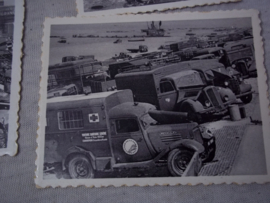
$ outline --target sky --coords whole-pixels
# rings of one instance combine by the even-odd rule
[[[88,24],[66,25],[53,25],[51,31],[51,35],[62,35],[66,33],[81,34],[85,33],[92,34],[100,34],[105,32],[109,30],[128,30],[133,29],[138,30],[147,28],[147,23],[150,25],[151,22],[144,22],[122,23],[116,23],[94,24]],[[225,27],[229,28],[233,27],[240,28],[244,28],[251,27],[251,18],[233,18],[229,19],[221,19],[201,20],[169,21],[162,21],[162,27],[166,30],[173,28],[216,28]],[[158,23],[160,19],[156,19],[156,24]]]

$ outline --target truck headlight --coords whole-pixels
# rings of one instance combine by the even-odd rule
[[[210,101],[208,99],[207,101],[206,99],[205,104],[206,107],[210,107],[211,105]]]
[[[229,82],[227,81],[225,81],[224,84],[225,86],[229,86]]]
[[[200,131],[203,137],[204,138],[206,139],[210,139],[215,136],[213,134],[212,132],[209,128],[201,126],[199,126]]]

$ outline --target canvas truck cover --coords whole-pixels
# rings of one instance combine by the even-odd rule
[[[228,42],[224,45],[224,49],[227,51],[234,50],[238,50],[245,47],[249,46],[253,48],[254,50],[254,45],[253,38],[249,38],[251,39],[245,39],[237,41],[229,42]]]
[[[243,58],[250,57],[254,57],[254,55],[251,47],[249,45],[248,47],[240,49],[227,51],[228,58],[229,58],[231,62],[235,62],[233,61]]]
[[[178,63],[162,66],[151,67],[151,70],[137,71],[132,71],[118,74],[115,79],[116,81],[116,85],[118,90],[128,89],[132,90],[136,101],[141,102],[145,102],[150,103],[156,106],[159,106],[157,98],[160,93],[159,84],[161,79],[162,79],[166,76],[180,72],[185,70],[198,69],[206,67],[210,69],[219,67],[224,66],[215,60],[204,60],[202,61],[190,61]]]
[[[165,76],[163,79],[165,79],[169,80],[174,81],[175,85],[177,89],[180,88],[190,87],[195,86],[203,86],[204,84],[204,83],[200,75],[197,71],[191,70],[187,70],[173,74]]]
[[[58,151],[63,160],[67,154],[67,149],[71,149],[75,146],[79,146],[85,149],[95,148],[96,149],[95,153],[96,157],[111,157],[111,152],[109,140],[110,127],[108,113],[109,110],[120,103],[133,101],[132,93],[128,90],[124,91],[118,91],[98,93],[87,95],[81,95],[61,97],[49,99],[47,103],[45,139],[47,144],[53,142],[58,143]],[[50,162],[49,152],[47,157],[45,157],[45,161]]]
[[[108,112],[113,107],[122,103],[129,102],[133,102],[133,98],[131,90],[126,90],[122,91],[116,91],[97,93],[92,94],[88,95],[79,95],[59,97],[48,99],[47,106],[47,118],[55,121],[49,123],[53,124],[48,126],[48,131],[53,130],[53,131],[58,130],[58,126],[56,126],[57,120],[57,112],[62,111],[74,110],[78,109],[82,110],[84,118],[85,126],[89,126],[89,128],[98,128],[107,126]],[[99,120],[99,122],[96,122],[95,118]],[[84,117],[88,117],[87,119]]]
[[[132,102],[133,100],[132,92],[130,90],[127,90],[123,91],[113,91],[97,93],[86,95],[80,94],[82,95],[75,95],[62,97],[58,97],[52,98],[47,100],[47,108],[50,110],[57,110],[73,108],[78,107],[82,108],[83,107],[89,107],[94,106],[105,105],[108,109],[106,110],[108,110],[118,104],[126,102]]]

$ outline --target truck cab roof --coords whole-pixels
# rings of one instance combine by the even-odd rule
[[[111,91],[107,92],[95,93],[87,95],[75,95],[69,96],[55,97],[47,100],[47,108],[50,109],[71,109],[79,106],[81,108],[86,107],[88,108],[92,106],[98,106],[103,105],[107,106],[108,109],[110,109],[114,106],[124,102],[132,102],[133,100],[133,96],[131,90],[121,90],[117,91]]]
[[[102,92],[93,94],[85,95],[83,94],[79,95],[75,95],[62,97],[58,97],[50,99],[47,100],[47,103],[54,103],[58,102],[73,101],[83,100],[96,99],[100,99],[108,97],[110,95],[114,94],[115,92],[111,91],[113,92]]]
[[[177,88],[185,87],[196,86],[201,86],[205,85],[200,75],[197,71],[193,70],[186,70],[179,72],[169,75],[165,76],[162,80],[162,81],[167,80],[175,81],[174,82]]]
[[[138,70],[130,71],[121,73],[117,75],[116,74],[116,78],[124,77],[126,76],[130,76],[137,75],[135,76],[142,75],[147,75],[158,74],[162,71],[164,75],[172,74],[183,70],[194,69],[199,69],[203,67],[209,67],[209,69],[219,66],[223,65],[219,63],[214,59],[212,60],[203,60],[199,61],[195,60],[193,61],[188,61],[177,63],[166,65],[159,65],[151,67],[148,68],[150,69]]]
[[[112,118],[118,118],[123,117],[121,118],[128,117],[136,117],[140,118],[143,115],[147,113],[148,113],[149,110],[154,110],[156,109],[154,105],[146,103],[141,103],[127,102],[118,105],[112,108],[109,112],[109,117]]]

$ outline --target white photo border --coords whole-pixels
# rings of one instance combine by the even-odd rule
[[[224,3],[235,2],[239,2],[243,0],[192,0],[186,1],[165,3],[159,4],[154,4],[150,5],[140,6],[125,8],[119,8],[104,10],[89,12],[85,12],[84,9],[84,0],[76,0],[78,16],[101,16],[120,14],[138,14],[147,13],[155,11],[164,11],[172,9],[179,9],[189,7],[201,6],[219,4]]]
[[[115,178],[93,179],[67,179],[45,180],[43,178],[43,170],[45,135],[47,88],[47,83],[48,75],[50,39],[51,25],[72,24],[87,24],[136,22],[141,22],[146,21],[144,15],[140,16],[127,16],[123,18],[120,16],[116,16],[108,18],[47,18],[44,23],[44,31],[42,51],[42,67],[40,87],[39,116],[39,127],[37,131],[38,136],[37,141],[38,146],[36,151],[37,155],[36,164],[37,168],[35,174],[35,182],[38,188],[53,187],[69,187],[67,186],[77,187],[83,185],[87,187],[102,187],[113,186],[117,187],[124,186],[143,186],[166,185],[193,185],[202,184],[206,185],[215,184],[230,184],[234,183],[241,184],[248,184],[255,183],[262,184],[270,182],[270,138],[269,134],[270,130],[269,104],[268,95],[267,74],[264,65],[264,54],[263,41],[261,35],[261,31],[259,15],[259,11],[255,10],[234,10],[230,11],[215,11],[206,13],[196,12],[186,12],[170,14],[152,14],[147,16],[147,21],[152,21],[159,19],[163,21],[180,20],[194,20],[198,19],[202,20],[213,19],[243,18],[250,17],[252,22],[256,61],[256,65],[258,73],[258,77],[259,95],[261,111],[261,116],[264,123],[263,128],[263,134],[267,171],[267,175],[251,175],[220,176],[179,177],[145,178]]]
[[[21,86],[20,88],[21,76],[21,69],[22,59],[21,61],[23,55],[22,50],[23,45],[22,41],[24,28],[23,21],[24,23],[24,13],[25,9],[24,4],[24,0],[15,0],[15,15],[13,35],[13,51],[12,62],[11,85],[10,105],[9,114],[9,120],[7,148],[0,148],[0,156],[5,155],[15,156],[17,153],[18,146],[17,144],[18,132],[17,132],[19,125],[18,121],[19,117],[18,113],[19,109],[20,96]]]

